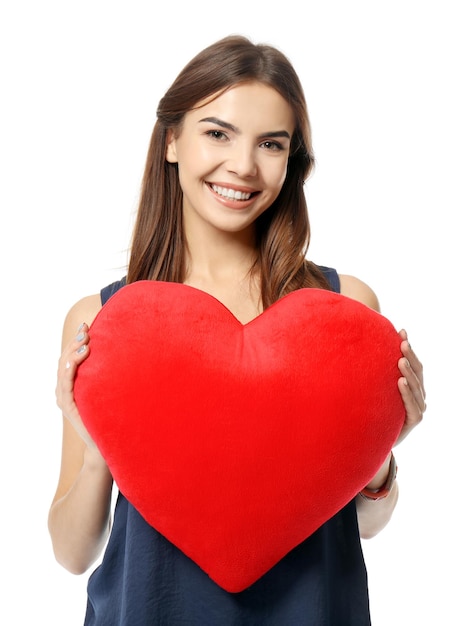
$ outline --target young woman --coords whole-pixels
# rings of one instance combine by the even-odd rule
[[[145,279],[184,283],[213,295],[243,323],[249,322],[282,296],[302,287],[330,288],[378,310],[378,301],[373,291],[360,280],[314,264],[306,258],[309,241],[309,223],[303,185],[314,165],[309,121],[302,87],[292,65],[280,51],[268,45],[255,45],[244,37],[230,36],[210,46],[188,63],[161,100],[149,149],[126,279],[103,289],[101,293],[83,298],[72,307],[64,323],[63,350],[58,366],[57,401],[64,415],[62,461],[57,490],[50,509],[49,528],[57,561],[77,575],[89,569],[106,547],[102,563],[90,577],[86,626],[193,625],[364,625],[370,623],[365,565],[362,556],[360,538],[375,536],[389,520],[397,501],[397,482],[387,485],[393,454],[388,457],[367,487],[376,493],[386,484],[386,497],[377,500],[358,496],[249,588],[235,595],[224,591],[179,550],[145,522],[132,505],[120,494],[111,524],[111,496],[113,480],[108,467],[81,420],[72,392],[77,368],[88,355],[89,327],[104,302],[123,284]],[[409,344],[405,331],[400,331],[401,349],[399,389],[407,415],[398,443],[421,421],[425,406],[422,366]]]

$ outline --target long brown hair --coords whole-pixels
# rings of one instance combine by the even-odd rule
[[[192,110],[200,101],[240,83],[255,81],[273,87],[290,104],[295,116],[295,129],[292,139],[287,174],[281,192],[271,207],[258,218],[256,225],[258,256],[252,271],[259,271],[262,302],[265,308],[284,295],[301,287],[330,288],[319,267],[305,258],[309,244],[310,230],[306,201],[303,187],[314,166],[310,127],[303,89],[294,68],[284,54],[270,45],[253,43],[243,36],[229,36],[205,48],[186,65],[159,103],[156,122],[150,142],[142,186],[139,206],[134,228],[127,277],[127,283],[145,279],[183,282],[186,268],[185,245],[182,217],[182,193],[179,181],[177,165],[166,161],[166,148],[170,129],[177,132],[187,111]]]

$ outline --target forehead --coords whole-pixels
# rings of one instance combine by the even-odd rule
[[[253,83],[242,83],[234,86],[225,91],[199,102],[196,107],[186,114],[185,120],[195,123],[206,117],[214,117],[230,123],[236,126],[240,129],[259,128],[270,130],[287,130],[291,135],[294,129],[294,111],[287,101],[273,88],[264,84],[255,82]]]

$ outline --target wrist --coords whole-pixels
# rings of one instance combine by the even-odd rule
[[[372,481],[363,489],[358,494],[365,499],[374,501],[386,498],[393,488],[397,474],[397,464],[392,450],[388,458]],[[383,483],[381,479],[381,474],[386,477],[385,478]]]

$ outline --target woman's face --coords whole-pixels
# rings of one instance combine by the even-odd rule
[[[259,83],[246,83],[235,86],[217,97],[198,106],[185,115],[183,125],[177,136],[172,136],[167,147],[166,157],[169,162],[178,164],[180,182],[183,193],[183,211],[185,228],[205,226],[226,232],[237,233],[250,228],[258,216],[268,209],[277,197],[285,180],[292,136],[294,131],[294,116],[291,107],[275,89]]]

